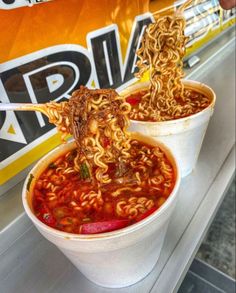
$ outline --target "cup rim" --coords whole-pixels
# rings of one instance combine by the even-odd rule
[[[136,223],[130,225],[126,227],[116,230],[108,232],[93,234],[80,234],[70,233],[55,229],[45,224],[38,219],[34,214],[29,205],[28,200],[28,193],[27,186],[31,176],[38,168],[43,162],[46,158],[50,157],[53,153],[58,151],[68,146],[75,144],[75,142],[71,141],[66,144],[59,146],[49,152],[39,160],[28,174],[25,180],[22,191],[22,200],[25,211],[29,218],[30,218],[37,228],[39,227],[43,230],[59,238],[84,242],[89,241],[95,241],[112,239],[123,236],[130,233],[134,232],[147,225],[161,216],[168,208],[175,199],[177,195],[181,180],[181,173],[179,165],[173,153],[166,145],[159,141],[155,140],[148,136],[143,135],[139,133],[132,132],[132,134],[138,135],[138,137],[143,137],[147,139],[155,144],[160,147],[171,161],[171,163],[174,168],[176,175],[174,187],[164,204],[150,215],[142,220]]]
[[[178,123],[181,123],[189,119],[193,119],[198,117],[202,115],[210,110],[214,108],[216,100],[216,95],[212,88],[205,84],[204,83],[192,80],[183,80],[183,84],[197,84],[211,92],[212,96],[212,100],[210,104],[205,108],[199,112],[190,115],[185,117],[163,121],[145,121],[129,119],[132,124],[149,124],[154,125],[158,124],[163,125],[170,125]],[[149,85],[150,81],[144,81],[142,82],[136,83],[128,87],[119,93],[120,95],[125,96],[129,95],[128,94],[122,95],[123,94],[121,93],[126,91],[130,88],[140,85],[140,88],[135,89],[133,92],[135,92],[143,88],[141,86],[145,84],[144,88],[145,87]]]

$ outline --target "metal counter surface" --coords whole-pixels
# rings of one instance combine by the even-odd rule
[[[178,202],[169,226],[160,258],[153,270],[145,279],[132,286],[119,289],[109,289],[96,286],[85,278],[66,258],[56,247],[43,238],[23,213],[16,220],[1,233],[0,248],[0,293],[7,293],[72,293],[76,292],[81,293],[108,293],[112,292],[127,293],[143,293],[150,292],[167,293],[176,292],[221,202],[235,172],[235,57],[235,40],[231,40],[189,74],[188,78],[204,82],[215,90],[217,97],[215,112],[210,122],[203,144],[197,165],[193,173],[184,179],[181,184]]]

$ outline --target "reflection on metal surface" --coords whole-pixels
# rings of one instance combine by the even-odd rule
[[[189,66],[187,67],[191,68],[196,65],[196,64],[200,62],[200,58],[196,55],[195,55],[191,57],[186,61],[186,62],[185,66]]]
[[[219,6],[219,0],[193,0],[191,5],[185,9],[184,14],[186,21],[186,29],[185,33],[189,38],[187,45],[187,56],[192,54],[212,40],[212,39],[220,34],[224,30],[234,25],[236,20],[235,17],[236,13],[236,9],[234,8],[230,10],[224,10]],[[165,1],[165,3],[161,3],[157,0],[151,0],[150,3],[150,11],[157,15],[159,14],[163,15],[168,13],[172,14],[174,10],[178,9],[186,0],[181,0],[173,2],[169,1]]]

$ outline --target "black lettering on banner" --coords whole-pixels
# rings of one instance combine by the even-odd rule
[[[14,68],[9,69],[1,73],[1,80],[9,100],[12,103],[44,103],[57,98],[60,97],[59,101],[63,99],[73,92],[77,88],[81,85],[86,85],[90,79],[91,75],[91,66],[89,58],[81,52],[75,51],[66,51],[62,52],[59,52],[45,56]],[[32,112],[27,112],[15,111],[16,117],[28,145],[29,144],[55,127],[55,126],[49,123],[47,117],[40,113]],[[0,139],[0,162],[7,158],[25,146],[24,144],[3,139]],[[2,111],[0,121],[0,130],[6,115]],[[54,85],[53,75],[55,77],[55,82],[59,82],[56,79],[58,77],[62,84],[58,87]],[[40,114],[41,122],[38,115],[38,114]],[[51,82],[51,90],[49,85]]]
[[[116,25],[111,25],[108,29],[104,29],[98,30],[88,35],[88,42],[89,42],[88,46],[91,47],[92,52],[94,61],[95,71],[97,75],[97,83],[99,88],[115,88],[119,87],[122,83],[121,66],[120,61],[120,48],[118,48],[117,36]]]
[[[121,50],[119,41],[118,30],[116,25],[112,25],[104,29],[100,29],[93,32],[89,33],[87,37],[88,47],[91,52],[92,53],[96,76],[95,79],[97,87],[104,88],[118,88],[127,82],[134,78],[135,68],[136,55],[135,53],[139,46],[140,45],[141,37],[144,32],[147,25],[152,22],[151,14],[148,13],[141,16],[136,17],[130,37],[129,44],[126,54],[126,60],[124,66],[122,63]]]
[[[1,129],[5,121],[6,117],[6,113],[4,112],[0,112],[0,129]],[[0,104],[1,106],[1,101]]]
[[[12,9],[25,6],[33,6],[35,4],[45,3],[53,0],[0,0],[0,8],[3,9]]]
[[[36,99],[42,103],[47,102],[58,98],[66,93],[66,95],[70,94],[81,85],[86,85],[91,75],[91,66],[90,61],[87,56],[79,52],[71,51],[66,51],[52,54],[47,57],[46,61],[42,62],[50,65],[42,66],[42,70],[32,71],[35,73],[28,73],[28,77],[33,88]],[[63,77],[64,81],[58,89],[51,91],[48,85],[48,81],[49,77],[55,75],[60,75]],[[68,93],[68,91],[72,86],[77,76],[79,74],[79,79],[78,81]],[[74,71],[78,68],[78,74]],[[40,89],[42,90],[38,90],[38,86]],[[45,57],[42,59],[45,60]],[[39,86],[40,81],[40,88]]]
[[[15,0],[1,0],[6,4],[11,4],[15,2]]]
[[[137,71],[137,67],[135,66],[136,60],[136,52],[139,47],[140,47],[141,43],[141,39],[146,28],[148,24],[149,24],[153,21],[152,20],[150,16],[149,17],[142,19],[136,21],[135,24],[134,28],[130,37],[131,38],[128,50],[129,50],[126,55],[127,61],[124,63],[126,64],[125,69],[125,73],[123,79],[123,83],[125,83],[132,79],[133,79],[135,71],[136,73]]]
[[[26,0],[30,3],[28,4],[37,3],[41,3],[51,1],[49,0]]]

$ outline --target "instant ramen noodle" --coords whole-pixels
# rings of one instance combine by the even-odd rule
[[[142,40],[140,49],[137,52],[138,57],[137,66],[140,69],[136,76],[141,78],[145,72],[149,71],[150,77],[150,87],[144,91],[134,93],[126,99],[132,106],[132,110],[129,117],[134,120],[149,121],[164,121],[181,118],[194,114],[209,106],[211,102],[209,98],[200,93],[184,88],[182,81],[184,75],[183,68],[183,58],[185,54],[185,49],[188,38],[184,35],[185,25],[185,20],[183,16],[183,9],[192,1],[187,1],[184,5],[177,10],[173,16],[169,15],[155,17],[155,22],[148,26]]]
[[[70,100],[60,105],[61,113],[58,112],[58,104],[53,102],[47,105],[51,112],[51,121],[58,124],[61,130],[74,136],[77,147],[54,160],[41,175],[35,185],[33,193],[33,209],[37,217],[46,224],[56,229],[68,232],[82,234],[91,234],[111,231],[122,228],[142,220],[160,207],[167,199],[174,187],[176,176],[173,167],[161,149],[132,138],[127,129],[129,125],[128,115],[130,111],[130,105],[112,89],[106,90],[90,90],[82,86],[79,90],[75,91]]]

